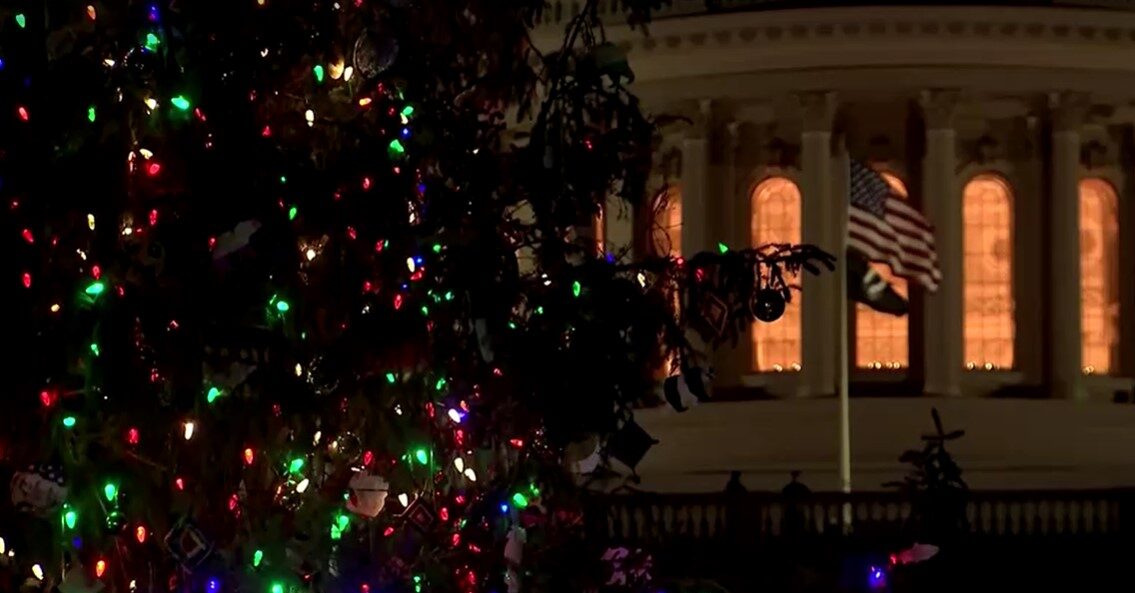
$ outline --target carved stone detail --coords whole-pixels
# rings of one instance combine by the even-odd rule
[[[923,91],[920,96],[920,103],[926,123],[928,129],[952,129],[954,125],[954,118],[959,100],[959,91],[951,89],[934,89]]]
[[[813,91],[798,94],[797,99],[801,108],[802,122],[802,131],[807,132],[831,132],[834,118],[838,105],[835,92],[826,91]]]
[[[1089,97],[1086,93],[1076,92],[1058,92],[1050,94],[1048,102],[1052,117],[1055,131],[1078,131],[1084,123],[1091,106]]]

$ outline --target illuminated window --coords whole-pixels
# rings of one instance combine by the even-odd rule
[[[798,244],[801,240],[801,194],[797,185],[787,178],[775,177],[762,181],[753,192],[751,200],[751,242],[755,247],[771,243],[785,243]],[[801,293],[794,292],[792,302],[788,304],[783,317],[772,323],[758,322],[754,324],[752,335],[755,368],[759,371],[800,370],[801,348]]]
[[[1118,257],[1118,195],[1110,184],[1100,179],[1086,179],[1080,182],[1080,214],[1082,358],[1084,372],[1106,374],[1117,368],[1119,334]]]
[[[856,366],[860,368],[881,369],[898,369],[909,366],[909,341],[908,318],[879,312],[864,304],[857,302],[855,324],[856,338]],[[904,298],[908,297],[908,285],[906,280],[895,276],[887,265],[879,263],[871,263],[872,268]],[[905,199],[909,196],[905,186],[898,177],[883,171],[880,175],[886,180],[895,194]]]
[[[651,236],[654,253],[660,255],[668,254],[673,257],[681,257],[682,201],[681,191],[676,187],[670,187],[661,199],[666,201],[655,205],[656,215]]]
[[[607,238],[607,224],[605,208],[601,208],[594,218],[593,229],[593,236],[596,243],[598,254],[604,254],[607,248],[606,244]]]
[[[1014,299],[1012,287],[1012,193],[1006,181],[997,175],[983,174],[975,177],[966,184],[963,195],[964,253],[963,261],[964,309],[964,358],[967,369],[974,370],[1010,369],[1014,364]]]

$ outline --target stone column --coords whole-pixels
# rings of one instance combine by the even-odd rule
[[[682,209],[681,248],[683,256],[688,256],[711,248],[710,241],[710,222],[708,202],[710,197],[709,168],[710,161],[709,141],[712,111],[712,102],[708,100],[701,100],[698,105],[698,111],[693,125],[683,140],[682,147],[682,167],[681,171]]]
[[[841,242],[835,231],[831,215],[832,185],[832,124],[837,102],[835,94],[830,92],[811,92],[799,96],[802,111],[801,164],[800,187],[802,195],[802,243],[815,245],[835,255],[842,261],[843,254],[838,253]],[[835,394],[837,376],[835,363],[838,352],[837,330],[839,324],[837,290],[841,289],[836,274],[824,273],[817,276],[804,273],[802,277],[802,325],[802,366],[797,391],[798,397],[814,397]]]
[[[957,182],[957,148],[953,117],[958,96],[957,91],[945,90],[923,91],[920,101],[926,124],[925,156],[923,161],[922,206],[928,221],[935,227],[935,240],[942,280],[936,293],[928,293],[924,299],[925,307],[925,379],[924,392],[929,395],[960,396],[964,346],[963,283],[963,234],[962,199]]]
[[[740,122],[732,121],[725,125],[722,152],[721,194],[716,212],[721,239],[734,250],[747,248],[751,244],[750,225],[752,216],[750,210],[750,197],[741,183],[744,173],[738,170],[737,153],[739,148]],[[737,347],[718,349],[716,364],[719,378],[726,378],[731,383],[740,383],[742,376],[753,371],[751,325],[747,325],[737,343]]]
[[[1048,98],[1052,120],[1051,181],[1050,186],[1048,259],[1050,268],[1047,313],[1050,323],[1048,367],[1052,397],[1077,400],[1086,399],[1082,371],[1082,342],[1081,329],[1079,178],[1081,143],[1080,129],[1088,108],[1088,96],[1078,93],[1054,93]]]

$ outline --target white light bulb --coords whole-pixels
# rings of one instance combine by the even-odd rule
[[[36,579],[42,581],[45,577],[43,569],[39,563],[32,565],[32,572]]]
[[[406,492],[398,495],[397,499],[401,503],[403,507],[408,507],[409,503],[409,498]]]
[[[454,465],[459,473],[464,471],[464,462],[462,458],[459,457],[454,459]]]
[[[317,254],[316,250],[312,248],[308,248],[305,253],[306,258],[310,261],[314,260],[316,258]]]
[[[298,484],[296,488],[296,492],[301,494],[304,493],[310,484],[310,479],[305,478]]]
[[[476,474],[472,468],[465,468],[464,475],[471,481],[476,482],[477,478]]]
[[[353,67],[347,66],[344,71],[343,76],[344,81],[350,81],[353,75]]]
[[[303,372],[303,369],[302,364],[298,363],[295,366],[295,375],[298,377],[302,376]]]
[[[195,423],[192,421],[186,421],[184,424],[184,438],[186,441],[191,440],[195,432]]]

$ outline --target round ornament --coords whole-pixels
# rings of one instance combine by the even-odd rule
[[[370,518],[374,518],[383,510],[389,491],[389,483],[381,477],[362,470],[354,474],[351,478],[348,486],[349,492],[346,506],[349,511]]]
[[[47,516],[59,508],[65,500],[68,492],[61,469],[55,465],[41,464],[31,466],[25,471],[15,472],[11,480],[10,489],[12,503],[17,510],[34,514],[38,516]]]
[[[757,292],[750,304],[750,309],[753,316],[757,319],[766,323],[775,321],[783,315],[786,307],[786,303],[784,298],[780,291],[766,288]]]
[[[348,430],[336,437],[328,447],[332,458],[350,463],[355,461],[360,457],[362,450],[362,443],[358,436]]]
[[[335,391],[339,385],[339,382],[329,362],[322,356],[317,356],[310,362],[306,376],[306,380],[316,394],[320,396],[325,396]]]
[[[364,78],[371,79],[386,71],[397,59],[399,51],[399,45],[394,37],[371,31],[366,31],[358,37],[354,45],[353,60],[356,69]]]

